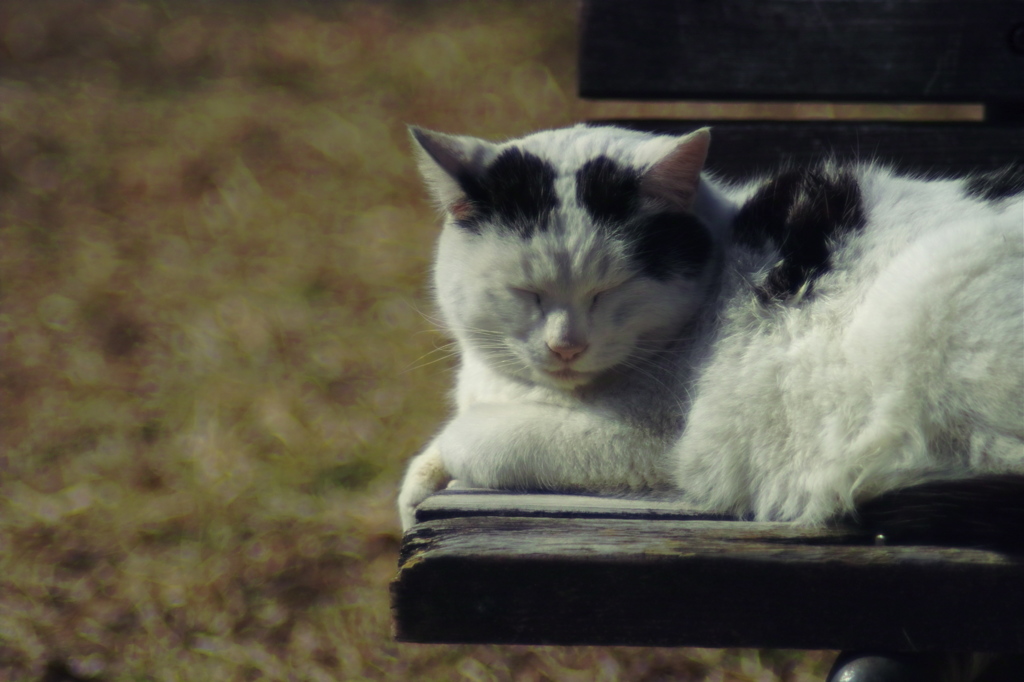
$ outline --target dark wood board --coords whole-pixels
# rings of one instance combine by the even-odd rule
[[[579,94],[590,98],[860,101],[934,102],[1024,102],[1024,3],[1019,0],[827,0],[629,0],[584,0],[581,18]]]
[[[743,178],[777,168],[781,165],[813,163],[830,156],[845,159],[877,160],[901,171],[920,174],[926,177],[951,177],[974,171],[992,170],[1024,162],[1024,125],[969,123],[920,123],[827,121],[684,121],[627,120],[605,122],[642,130],[680,134],[708,124],[712,129],[712,141],[708,161],[708,168],[732,178]]]
[[[405,536],[400,573],[391,587],[396,638],[412,642],[692,646],[715,647],[748,646],[789,648],[912,651],[962,650],[1024,652],[1024,559],[981,550],[873,545],[871,539],[844,529],[808,530],[787,524],[739,522],[663,515],[642,513],[634,501],[588,499],[579,505],[590,518],[564,517],[571,500],[509,499],[506,513],[493,515],[498,499],[478,496],[482,514],[471,496],[430,499],[422,520]],[[622,519],[610,516],[618,506],[625,510]],[[547,505],[554,516],[537,515]]]

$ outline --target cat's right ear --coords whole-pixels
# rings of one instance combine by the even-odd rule
[[[692,210],[710,143],[710,128],[704,127],[674,140],[668,139],[671,145],[667,152],[650,168],[646,172],[641,182],[641,191],[644,195],[687,212]]]
[[[458,220],[470,219],[474,210],[472,188],[484,171],[486,164],[494,154],[494,146],[486,141],[471,137],[450,135],[428,130],[410,125],[409,130],[416,145],[419,171],[434,199],[440,208]]]

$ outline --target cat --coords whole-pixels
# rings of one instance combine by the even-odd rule
[[[684,507],[745,518],[819,525],[845,518],[892,521],[892,505],[904,491],[919,514],[909,525],[929,523],[923,500],[954,496],[966,504],[1015,506],[1017,534],[1024,526],[1024,258],[1024,172],[1018,169],[957,179],[926,180],[900,176],[878,164],[827,161],[732,185],[704,171],[711,135],[707,127],[679,137],[582,124],[528,135],[502,144],[411,128],[421,173],[444,218],[432,280],[440,313],[460,352],[454,417],[409,465],[398,499],[403,528],[412,526],[416,505],[446,485],[540,491],[674,495]],[[937,523],[948,531],[957,521],[949,516]]]

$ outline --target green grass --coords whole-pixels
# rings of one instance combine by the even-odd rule
[[[393,499],[404,463],[444,420],[452,362],[430,322],[426,278],[437,225],[410,161],[405,123],[502,138],[591,116],[862,116],[866,108],[585,103],[574,96],[575,2],[182,3],[8,0],[0,8],[0,680],[84,679],[113,680],[353,680],[367,679],[564,680],[801,680],[821,677],[830,655],[708,650],[412,646],[391,642],[387,586],[395,571],[400,534]]]

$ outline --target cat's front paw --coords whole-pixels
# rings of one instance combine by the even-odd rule
[[[398,498],[398,505],[403,531],[408,530],[415,521],[415,509],[422,501],[435,492],[446,487],[452,478],[445,468],[441,456],[440,448],[434,442],[412,460],[406,473]]]

